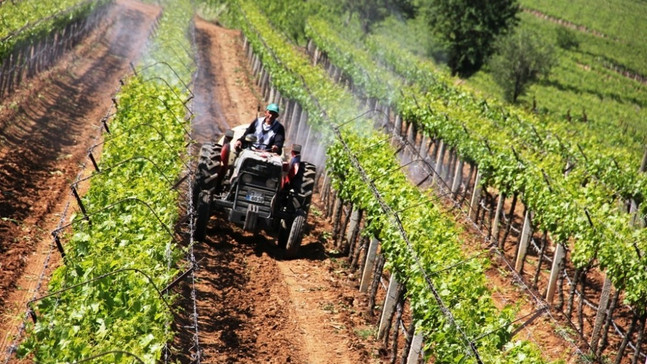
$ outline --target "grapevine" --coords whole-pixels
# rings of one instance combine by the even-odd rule
[[[173,332],[168,330],[168,323],[174,318],[169,304],[173,296],[159,296],[159,289],[166,286],[182,268],[177,265],[181,254],[169,232],[178,218],[177,202],[180,196],[177,191],[171,190],[167,176],[179,176],[184,165],[183,156],[186,141],[183,99],[177,96],[187,97],[185,90],[159,82],[149,70],[127,79],[117,97],[117,113],[110,122],[110,132],[115,136],[104,143],[99,171],[93,174],[89,190],[83,199],[91,225],[81,216],[73,217],[72,230],[66,234],[66,264],[55,271],[49,286],[50,292],[75,287],[40,301],[35,310],[38,318],[27,339],[20,348],[19,355],[31,355],[37,362],[71,362],[91,358],[103,362],[127,362],[134,356],[148,363],[158,362],[164,347],[172,338]],[[163,55],[171,53],[171,44],[189,48],[187,39],[169,38],[175,34],[184,34],[192,13],[190,2],[169,2],[160,23],[152,60],[164,60]],[[191,73],[190,69],[180,74],[187,83]],[[188,54],[180,61],[190,65]],[[115,355],[100,355],[109,351]],[[146,276],[152,277],[152,282],[147,281]],[[105,275],[117,271],[121,274]]]

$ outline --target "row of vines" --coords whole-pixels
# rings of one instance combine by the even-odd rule
[[[350,43],[328,24],[320,20],[310,19],[306,30],[317,49],[310,49],[315,61],[331,62],[334,66],[329,68],[332,77],[348,84],[356,91],[387,105],[396,111],[396,121],[405,119],[414,131],[409,135],[412,143],[418,143],[424,158],[430,146],[434,148],[432,163],[442,164],[445,149],[451,150],[449,154],[460,161],[461,171],[463,161],[478,166],[480,183],[493,188],[499,194],[492,230],[496,231],[506,197],[513,196],[511,216],[519,196],[532,219],[532,228],[549,234],[556,244],[554,260],[559,264],[546,292],[546,299],[552,303],[558,276],[563,270],[566,249],[572,249],[572,259],[575,269],[567,312],[570,316],[575,285],[584,281],[586,273],[599,266],[607,275],[607,280],[623,293],[624,299],[634,310],[628,336],[637,328],[640,333],[645,317],[645,251],[644,229],[633,228],[638,218],[625,212],[638,210],[643,195],[645,177],[631,161],[630,149],[622,149],[622,135],[610,131],[602,136],[601,131],[580,126],[550,123],[519,111],[507,109],[489,100],[481,100],[456,87],[435,73],[430,65],[405,52],[388,39],[381,37],[368,38],[366,47]],[[606,312],[608,301],[601,301],[599,311]],[[527,254],[520,249],[516,256]],[[390,90],[402,90],[398,95]],[[499,246],[503,248],[504,238]]]
[[[262,85],[272,84],[269,100],[279,100],[286,106],[288,127],[293,129],[305,111],[310,126],[323,136],[319,139],[323,144],[332,143],[328,148],[328,176],[338,194],[346,201],[351,201],[365,212],[365,233],[379,238],[389,269],[405,286],[415,320],[417,331],[424,334],[427,353],[442,362],[518,362],[523,359],[532,362],[543,362],[538,349],[528,342],[514,340],[510,334],[513,330],[514,311],[510,308],[500,311],[496,308],[486,287],[483,269],[485,262],[481,259],[468,259],[462,251],[456,227],[425,195],[408,182],[389,143],[389,136],[373,131],[371,122],[362,119],[352,120],[363,108],[363,103],[328,77],[322,68],[315,67],[282,36],[269,25],[268,20],[254,4],[240,0],[239,24],[243,30],[249,50],[255,55],[252,65],[255,73],[260,71]],[[340,131],[333,135],[332,129]]]
[[[114,0],[77,0],[53,1],[44,3],[37,1],[26,0],[18,2],[10,2],[0,7],[0,97],[7,95],[21,85],[23,81],[47,69],[68,50],[80,41],[104,19],[103,12]]]
[[[64,217],[67,221],[52,233],[64,258],[64,264],[54,272],[48,288],[50,293],[31,302],[33,323],[29,328],[29,335],[19,348],[19,355],[40,362],[134,362],[158,362],[169,355],[167,344],[173,339],[174,298],[168,287],[178,273],[183,270],[176,228],[179,219],[177,179],[186,169],[186,146],[190,122],[185,104],[191,92],[183,86],[188,84],[194,71],[191,54],[177,49],[191,50],[188,34],[193,12],[191,1],[166,1],[162,17],[157,21],[156,36],[150,40],[148,56],[132,75],[123,80],[121,88],[113,99],[116,111],[103,121],[103,141],[92,144],[89,155],[95,170],[78,177],[72,187],[80,208],[76,214]],[[88,192],[81,199],[76,192],[89,182]]]

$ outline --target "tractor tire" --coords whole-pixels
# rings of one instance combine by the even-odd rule
[[[305,162],[305,169],[301,189],[305,197],[302,202],[302,208],[306,215],[308,213],[311,203],[312,196],[314,192],[316,171],[316,166],[308,162]]]
[[[299,214],[294,220],[291,226],[285,249],[288,257],[294,257],[298,251],[301,244],[302,239],[305,225],[305,218],[304,214]]]
[[[196,218],[193,235],[193,240],[203,241],[206,237],[206,232],[208,223],[210,219],[210,212],[211,206],[210,195],[208,191],[201,191],[199,195],[198,200],[196,211]]]
[[[205,186],[204,181],[208,176],[208,165],[210,160],[211,152],[213,145],[212,143],[204,143],[201,147],[199,152],[198,161],[195,174],[192,188],[193,202],[193,206],[197,207],[199,199],[199,195],[202,190],[206,189]]]
[[[197,206],[199,202],[199,195],[201,191],[216,187],[216,191],[219,186],[216,186],[216,181],[211,181],[211,183],[207,183],[207,179],[215,174],[220,172],[221,167],[220,154],[222,148],[219,144],[211,143],[204,143],[201,148],[198,159],[198,163],[193,185],[192,187],[193,201],[194,206]]]

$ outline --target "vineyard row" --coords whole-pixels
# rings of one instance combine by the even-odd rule
[[[608,343],[607,336],[610,324],[614,327],[616,332],[621,338],[617,356],[617,360],[623,357],[623,351],[628,346],[634,350],[634,360],[645,355],[640,352],[643,335],[644,316],[639,312],[625,309],[621,313],[617,303],[619,291],[613,296],[611,303],[609,298],[610,282],[606,278],[600,304],[594,304],[586,300],[586,274],[590,267],[583,270],[566,266],[564,246],[559,243],[554,250],[554,258],[547,257],[549,242],[546,238],[546,232],[535,241],[532,237],[533,226],[530,211],[526,210],[521,219],[522,223],[518,230],[518,245],[509,258],[513,260],[514,270],[523,275],[529,246],[533,247],[538,258],[533,264],[534,276],[527,284],[537,291],[543,290],[548,302],[552,303],[557,291],[558,297],[557,308],[572,318],[574,296],[579,297],[578,316],[578,326],[573,325],[582,335],[590,333],[590,350],[598,356],[602,355]],[[465,208],[471,219],[481,224],[486,223],[486,240],[499,241],[498,247],[502,251],[512,228],[517,200],[516,194],[510,203],[511,207],[507,217],[503,210],[506,197],[502,192],[496,198],[489,194],[486,189],[480,186],[480,172],[474,178],[474,171],[478,169],[473,163],[463,161],[455,149],[448,147],[441,139],[429,139],[425,133],[418,133],[415,123],[402,124],[402,118],[396,116],[391,129],[399,139],[402,132],[410,145],[414,146],[415,154],[408,156],[409,160],[416,158],[431,167],[438,166],[431,176],[424,177],[433,183],[441,180],[447,191],[452,194],[459,204],[465,202],[468,190],[467,186],[461,186],[466,174],[468,185],[475,186],[471,199]],[[310,43],[309,51],[313,58],[313,62],[326,64],[329,75],[338,82],[343,79],[343,72],[325,57]],[[618,307],[615,314],[632,318],[628,333],[612,321],[613,311]],[[592,317],[587,317],[587,328],[585,329],[582,311],[584,302],[592,307],[595,315],[595,324]],[[543,262],[553,266],[549,277],[540,276]],[[570,286],[567,307],[564,309],[564,280],[568,281]],[[482,195],[488,195],[491,207],[487,209]],[[574,274],[573,281],[567,277],[567,269]],[[502,239],[498,233],[501,226],[505,232]],[[632,345],[631,338],[637,330],[636,337]],[[469,172],[464,171],[464,165],[469,165]],[[490,221],[486,221],[486,216],[489,212]],[[501,219],[507,221],[500,225]],[[540,277],[547,282],[538,281]],[[595,292],[594,296],[598,297],[599,292]],[[459,189],[465,191],[459,195]],[[581,284],[581,290],[575,289]]]
[[[507,111],[496,105],[455,90],[422,64],[413,60],[402,50],[393,50],[388,41],[381,39],[378,47],[372,47],[381,62],[385,62],[415,86],[406,87],[396,106],[393,99],[379,99],[395,111],[395,117],[406,119],[422,132],[423,141],[442,140],[465,160],[478,164],[483,184],[493,187],[506,196],[522,200],[523,204],[534,212],[534,222],[537,227],[550,233],[552,239],[565,245],[575,237],[574,262],[580,270],[596,264],[605,269],[614,284],[626,291],[626,300],[640,312],[643,308],[645,297],[643,260],[646,241],[642,229],[632,229],[628,221],[634,218],[622,210],[626,208],[643,217],[645,205],[641,205],[646,175],[619,166],[629,164],[611,154],[603,154],[595,136],[589,133],[590,140],[588,150],[585,144],[567,142],[561,135],[574,136],[563,127],[560,133],[538,123],[520,122],[532,118]],[[372,91],[372,86],[377,80],[388,79],[388,70],[374,68],[377,62],[337,37],[326,34],[328,40],[321,40],[323,32],[312,32],[317,48],[313,51],[316,63],[321,52],[336,58],[330,73],[353,86],[361,86],[367,78],[371,81],[363,92],[379,97],[379,89]],[[357,74],[362,76],[360,83],[352,77]],[[532,146],[527,152],[525,146]]]
[[[49,285],[49,294],[39,298],[33,307],[36,320],[29,328],[29,334],[17,353],[40,362],[130,362],[134,359],[149,363],[160,361],[173,337],[174,295],[169,293],[175,276],[187,268],[178,263],[182,253],[174,227],[179,220],[177,205],[180,198],[176,180],[186,169],[186,149],[188,120],[185,104],[189,91],[181,88],[192,76],[192,69],[174,68],[168,62],[179,54],[173,50],[178,46],[190,49],[188,33],[193,11],[190,1],[174,1],[167,3],[157,29],[157,35],[148,47],[149,55],[143,66],[134,69],[135,74],[122,81],[122,87],[113,100],[116,111],[110,120],[103,120],[104,142],[94,144],[90,154],[95,170],[75,184],[90,182],[89,190],[82,198],[77,196],[79,211],[54,233],[64,255],[64,265],[55,271]],[[184,65],[190,65],[192,61],[187,55],[177,60]],[[98,146],[101,151],[101,160],[97,161],[93,152]],[[166,72],[158,72],[158,63]]]
[[[103,0],[99,1],[86,1],[23,28],[19,31],[8,36],[0,42],[0,98],[7,96],[21,85],[25,81],[37,74],[48,69],[63,55],[77,44],[105,20],[105,13],[110,6],[113,0]]]
[[[391,229],[383,217],[384,211],[372,210],[367,211],[368,221],[372,221],[372,232],[379,233],[390,259],[391,269],[399,270],[399,276],[409,277],[406,282],[415,315],[419,331],[427,333],[428,347],[437,358],[479,355],[468,351],[476,344],[470,341],[489,329],[497,332],[496,338],[487,335],[478,343],[479,349],[488,358],[497,357],[514,362],[517,355],[523,355],[537,359],[538,353],[525,343],[517,341],[515,345],[507,346],[508,351],[500,352],[507,340],[502,334],[507,322],[512,321],[509,310],[502,313],[492,306],[488,293],[484,293],[480,287],[483,283],[481,263],[477,258],[471,264],[459,265],[456,270],[438,278],[442,287],[442,299],[448,301],[453,309],[451,313],[438,311],[439,306],[428,305],[433,289],[419,280],[420,270],[409,271],[413,265],[406,262],[412,256],[401,250],[403,242],[399,234]],[[338,93],[338,87],[323,78],[321,86],[310,83],[309,79],[319,79],[321,71],[313,67],[286,44],[284,38],[271,34],[271,29],[253,6],[246,2],[241,2],[241,9],[246,13],[240,20],[246,36],[245,45],[254,49],[251,62],[253,68],[260,71],[259,79],[262,88],[268,89],[268,82],[275,86],[277,91],[269,90],[269,100],[278,100],[288,110],[284,117],[288,128],[302,130],[301,126],[295,128],[287,123],[304,118],[302,109],[297,117],[291,110],[303,108],[292,106],[289,97],[278,95],[290,92],[299,93],[298,83],[302,85],[300,94],[312,108],[305,113],[318,116],[307,134],[314,136],[312,129],[317,128],[320,132],[332,126],[325,116],[343,99],[354,105],[353,98],[346,95],[336,98],[329,96]],[[425,224],[407,220],[407,230],[412,229],[416,238],[416,246],[424,251],[425,269],[444,263],[464,261],[454,237],[445,242],[440,236],[453,236],[452,229],[445,231],[449,223],[431,205],[424,209],[420,208],[414,212],[425,211],[425,215],[416,218],[429,219]],[[385,193],[393,204],[408,205],[407,201],[420,201],[417,190],[404,187],[408,184],[402,175],[395,172],[393,176],[401,176],[396,183],[383,176],[381,188],[390,190],[397,184],[409,192],[402,194]],[[395,167],[391,149],[378,138],[373,136],[373,140],[365,140],[363,145],[377,144],[383,147],[385,161],[381,168]],[[472,280],[474,291],[468,292],[456,285],[455,274],[460,274],[464,279]],[[345,196],[350,197],[351,191],[365,185],[360,181],[354,180],[346,189]],[[344,161],[342,154],[331,158],[329,149],[328,164]],[[463,325],[468,326],[470,342],[464,342],[467,336],[458,334],[464,329]],[[287,77],[299,81],[288,85],[292,88],[280,87],[288,82]],[[451,324],[452,316],[459,317],[460,324]],[[344,174],[353,174],[352,168],[342,169]],[[489,324],[475,322],[478,317],[485,319]],[[444,259],[433,258],[434,254],[445,254]],[[317,140],[325,143],[327,139],[325,134]],[[467,304],[474,299],[479,302],[473,305]],[[335,124],[340,125],[344,121],[337,119]],[[434,237],[434,232],[444,232]],[[421,317],[427,317],[426,321],[420,321]],[[306,139],[303,143],[311,143]]]

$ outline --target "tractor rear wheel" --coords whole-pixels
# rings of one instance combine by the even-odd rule
[[[290,229],[289,236],[288,236],[285,249],[288,257],[294,257],[299,249],[303,235],[303,232],[305,224],[305,218],[304,214],[299,214],[294,220]]]
[[[313,163],[305,162],[305,169],[303,177],[303,181],[301,187],[304,196],[305,196],[302,202],[302,207],[303,211],[307,214],[309,210],[311,203],[312,195],[314,192],[315,181],[316,171],[316,167]]]
[[[207,183],[207,179],[217,173],[220,173],[221,165],[220,155],[222,148],[219,144],[211,143],[204,143],[200,149],[197,168],[193,185],[193,192],[194,206],[198,205],[198,197],[201,191],[214,187],[215,182]]]
[[[206,231],[208,223],[210,219],[210,195],[209,191],[201,191],[199,195],[198,200],[196,211],[196,220],[194,228],[193,236],[194,240],[203,241],[206,237]]]

